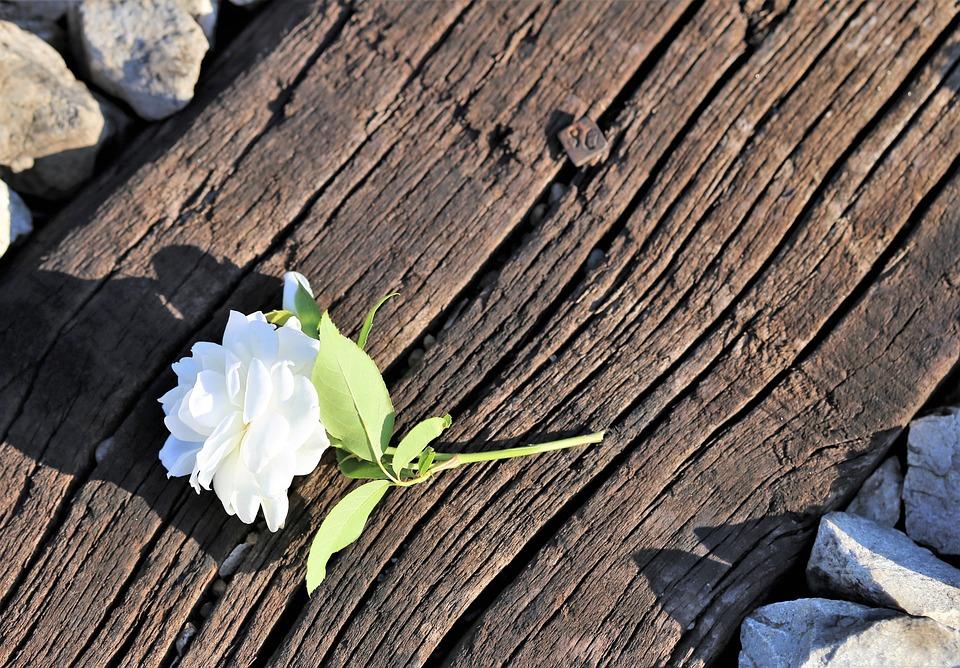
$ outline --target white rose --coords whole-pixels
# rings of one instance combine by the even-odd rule
[[[231,310],[222,345],[201,341],[192,347],[191,354],[173,365],[179,384],[159,399],[166,415],[165,423],[171,434],[159,453],[169,477],[190,475],[190,484],[199,492],[212,486],[228,514],[236,514],[242,521],[252,524],[261,506],[270,531],[282,528],[288,509],[287,493],[294,475],[306,475],[316,467],[329,442],[319,416],[318,397],[310,376],[320,343],[301,332],[299,320],[291,317],[283,327],[273,327],[259,311],[248,316]]]

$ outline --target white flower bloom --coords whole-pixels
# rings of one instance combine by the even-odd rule
[[[282,528],[288,509],[287,493],[294,475],[306,475],[316,467],[329,442],[319,416],[318,397],[310,376],[320,343],[301,332],[299,320],[291,317],[283,327],[273,327],[259,311],[248,316],[231,310],[222,345],[201,341],[192,347],[191,354],[173,365],[179,384],[159,399],[166,415],[165,424],[171,433],[159,455],[170,476],[190,476],[190,484],[198,491],[213,487],[228,514],[236,514],[243,522],[253,523],[261,506],[270,531]]]
[[[298,285],[303,286],[306,291],[312,298],[314,294],[307,279],[303,274],[293,271],[289,271],[284,274],[283,281],[283,288],[282,309],[297,314],[297,310],[295,306],[295,297]]]

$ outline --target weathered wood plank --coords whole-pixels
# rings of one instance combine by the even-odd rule
[[[499,376],[457,437],[506,437],[535,427],[544,430],[617,424],[616,432],[632,439],[678,399],[681,406],[660,419],[677,422],[672,437],[650,445],[648,466],[653,490],[668,484],[673,468],[787,367],[906,223],[919,200],[951,164],[959,148],[949,122],[937,114],[950,112],[951,85],[942,86],[944,72],[953,67],[955,50],[951,44],[926,68],[924,80],[893,106],[869,136],[861,151],[847,159],[848,150],[948,23],[952,12],[929,5],[905,13],[906,7],[818,18],[815,7],[786,19],[692,132],[687,154],[683,147],[614,244],[608,265]],[[344,628],[327,601],[312,601],[277,659],[309,664],[324,656],[333,662],[355,661],[379,664],[399,646],[413,664],[429,654],[436,637],[429,629],[444,629],[594,470],[618,461],[609,447],[566,458],[574,470],[553,461],[519,462],[482,472],[460,472],[460,480],[448,485],[440,480],[419,496],[390,504],[363,542],[363,555],[351,556],[341,581],[331,583],[329,598],[362,601]],[[519,293],[531,256],[542,262],[545,252],[530,241],[530,254],[518,256],[515,271],[475,308],[486,313],[499,296]],[[516,626],[508,614],[487,639],[489,645],[473,665],[504,662],[510,654],[489,639],[495,632],[503,636],[502,645],[517,641]],[[850,230],[845,249],[830,231],[868,173],[871,184],[856,199],[858,224]],[[809,57],[814,64],[795,73],[800,83],[764,82],[767,74],[792,71],[795,60]],[[726,126],[712,135],[706,129],[717,120],[741,119],[746,127],[734,146]],[[705,373],[718,397],[707,412],[693,382]],[[802,37],[830,26],[838,32],[820,35],[828,49],[820,57]],[[905,139],[901,129],[941,84],[926,114]],[[457,340],[442,339],[433,363],[456,363],[441,356],[463,351]],[[523,657],[536,665],[557,647],[545,642]],[[804,210],[823,196],[823,176],[840,166],[815,215]],[[811,295],[811,271],[837,276]],[[765,292],[747,289],[770,266],[783,268],[765,280]],[[357,569],[383,577],[354,590]],[[786,85],[778,96],[751,94],[758,86]],[[417,564],[429,564],[415,580],[399,576]],[[558,401],[564,408],[552,419],[536,424]],[[823,503],[825,490],[811,488],[808,501]],[[477,336],[476,320],[462,330],[464,339]],[[787,295],[798,302],[775,300],[767,313],[771,295]],[[664,192],[683,193],[681,201],[663,200]],[[946,146],[936,160],[928,160],[934,146]],[[412,536],[397,537],[398,527],[412,527]],[[537,598],[537,582],[523,590]],[[599,607],[611,601],[594,591]],[[672,169],[687,166],[685,181]],[[731,380],[752,369],[739,386]],[[667,650],[672,646],[666,634],[659,639]],[[789,255],[777,251],[788,240]],[[852,490],[856,475],[843,483]]]
[[[903,246],[883,266],[875,281],[830,334],[776,382],[750,410],[729,424],[684,463],[653,499],[649,491],[663,484],[637,480],[637,470],[649,471],[645,454],[637,450],[541,550],[482,617],[454,655],[451,666],[500,664],[504,656],[519,664],[538,663],[544,652],[560,652],[579,665],[635,664],[705,664],[788,565],[805,555],[819,515],[849,498],[853,481],[862,479],[960,356],[960,263],[952,250],[960,246],[960,178],[954,176]],[[642,447],[657,447],[677,435],[652,434]],[[821,501],[811,505],[813,489]],[[518,626],[528,632],[510,633]]]
[[[267,253],[273,241],[309,204],[389,116],[389,106],[465,3],[434,3],[427,12],[398,4],[356,11],[331,3],[292,3],[278,15],[298,19],[286,38],[201,113],[160,160],[146,164],[120,189],[92,209],[81,227],[68,211],[50,226],[51,232],[9,268],[0,297],[4,313],[32,313],[34,323],[20,317],[4,323],[3,344],[15,364],[2,366],[7,432],[0,455],[6,485],[2,509],[2,575],[7,599],[49,526],[54,527],[74,483],[91,471],[94,446],[107,436],[142,391],[243,275],[242,267]],[[18,645],[43,619],[29,610],[56,611],[43,603],[50,582],[31,596],[32,606],[13,605],[5,621],[5,652],[19,652]],[[97,626],[69,625],[77,635],[54,652],[80,648]],[[135,550],[121,550],[115,555],[132,569],[140,556]],[[105,582],[122,583],[121,571],[105,570]],[[101,243],[118,250],[119,257],[95,252]],[[368,149],[364,159],[375,162],[378,152]],[[99,608],[109,606],[111,600],[96,596]],[[370,30],[379,35],[379,41],[364,40]],[[316,113],[294,113],[305,104]],[[66,598],[61,614],[77,602]],[[99,531],[84,537],[95,542]]]
[[[368,261],[371,271],[383,267],[412,288],[417,319],[429,318],[451,299],[483,259],[518,221],[517,201],[532,200],[562,164],[549,157],[543,143],[543,126],[557,107],[576,113],[603,110],[685,8],[675,3],[637,5],[629,14],[610,4],[584,3],[565,9],[522,3],[507,10],[492,4],[462,15],[466,24],[433,52],[422,73],[410,82],[419,92],[389,108],[390,124],[384,133],[374,133],[305,215],[290,241],[256,269],[275,275],[299,248],[327,283],[319,285],[326,296],[337,296],[336,280],[342,280],[355,291],[339,298],[359,314],[370,291],[354,288],[357,266],[331,267],[328,257],[350,251],[365,225],[373,230],[405,210],[407,197],[418,203],[412,214],[435,220],[435,237],[464,220],[464,206],[474,206],[450,256],[430,251],[418,266],[436,265],[426,276],[404,276],[414,262],[389,247]],[[182,504],[183,481],[163,482],[152,454],[162,438],[151,399],[140,403],[117,435],[118,460],[93,471],[94,479],[80,488],[66,518],[11,601],[3,629],[19,638],[15,651],[21,659],[73,661],[81,650],[85,660],[101,660],[122,650],[126,659],[157,663],[214,572],[231,538],[236,542],[246,530],[235,521],[229,523],[207,498]],[[276,297],[276,282],[253,276],[242,282],[234,304],[259,306]],[[86,615],[55,648],[44,643],[42,631],[74,615],[76,600],[84,600]],[[391,345],[395,356],[421,329],[417,321],[396,323]],[[272,156],[300,148],[295,131],[284,135],[288,148],[269,134],[257,142]],[[289,104],[299,106],[303,92],[328,85],[328,77],[310,70]],[[349,22],[337,42],[317,60],[316,69],[337,65],[337,44],[351,44]],[[70,583],[62,606],[47,605],[52,579]],[[409,159],[419,151],[430,168],[421,173],[409,171]],[[173,527],[157,536],[158,517],[173,515]],[[189,319],[201,321],[207,302],[192,304]],[[400,31],[396,17],[384,17],[382,30]],[[485,141],[498,135],[500,124],[512,131],[507,141]],[[621,20],[619,39],[610,39],[611,17]],[[450,105],[451,93],[469,103],[459,109]],[[513,60],[531,59],[536,67],[515,68]],[[143,591],[160,598],[144,609]],[[418,218],[412,218],[410,231],[424,230]],[[146,432],[153,434],[151,447],[142,447]],[[373,175],[363,172],[363,165],[377,166]],[[501,50],[483,58],[491,44]],[[317,511],[305,519],[315,528]],[[132,585],[125,579],[139,568]],[[485,109],[472,126],[475,110]],[[199,337],[213,338],[212,327]],[[272,166],[256,165],[271,175]],[[260,214],[253,211],[250,230]],[[533,115],[519,101],[538,110]],[[290,119],[276,130],[284,133]]]

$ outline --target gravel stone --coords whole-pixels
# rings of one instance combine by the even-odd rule
[[[184,626],[180,633],[177,637],[175,643],[175,647],[178,655],[183,656],[197,631],[196,627],[192,623],[188,622]]]
[[[952,628],[960,629],[960,571],[938,559],[928,550],[917,545],[906,534],[857,515],[836,512],[822,518],[807,568],[807,579],[814,592],[832,594],[881,606],[899,609],[912,615],[929,617]]]
[[[252,546],[246,542],[237,545],[224,560],[219,569],[218,574],[221,578],[227,578],[231,576],[237,571],[245,556]]]
[[[86,0],[71,8],[68,16],[72,40],[91,80],[106,91],[126,101],[140,117],[150,120],[162,119],[182,109],[192,98],[203,58],[210,46],[216,21],[218,3],[212,0]]]
[[[903,478],[899,462],[894,456],[884,461],[881,465],[864,483],[860,491],[847,507],[846,512],[866,517],[886,526],[895,526],[900,519],[901,495],[903,487]]]
[[[906,616],[887,609],[872,608],[844,601],[811,598],[771,604],[760,608],[745,619],[741,627],[740,668],[809,668],[829,666],[835,668],[942,666],[960,665],[960,632],[929,619]]]
[[[909,427],[907,460],[908,465],[903,487],[906,532],[913,539],[943,554],[960,555],[960,408],[949,408],[939,415],[931,415],[913,421]]]
[[[99,148],[109,136],[109,128],[100,105],[86,87],[74,77],[57,51],[37,36],[11,23],[0,21],[0,100],[16,100],[17,104],[0,104],[0,169],[7,184],[19,192],[54,199],[68,195],[92,174]]]
[[[7,186],[4,182],[0,181],[0,257],[4,254],[7,250],[18,238],[28,235],[32,230],[32,216],[26,205],[17,193]]]

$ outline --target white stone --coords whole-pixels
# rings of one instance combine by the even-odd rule
[[[195,626],[192,623],[188,622],[184,626],[180,633],[175,640],[175,648],[178,655],[182,656],[186,651],[191,641],[196,634],[197,630]]]
[[[890,457],[865,481],[860,491],[847,507],[846,512],[862,516],[891,527],[896,525],[899,520],[900,515],[903,480],[899,462],[895,457]]]
[[[237,545],[224,560],[219,569],[218,574],[220,578],[227,578],[233,575],[238,569],[247,553],[252,546],[250,543],[245,542]]]
[[[20,192],[54,198],[66,195],[91,176],[99,147],[110,135],[101,107],[85,86],[74,77],[57,51],[38,37],[11,23],[0,21],[0,109],[0,166],[8,183]]]
[[[113,450],[115,441],[113,437],[108,437],[99,444],[95,450],[95,463],[100,464],[108,458]]]
[[[32,230],[32,216],[28,208],[18,194],[7,186],[4,182],[0,181],[0,257],[6,252],[11,244],[15,242],[17,238],[29,234]]]
[[[557,203],[562,199],[566,192],[566,187],[562,184],[558,183],[554,183],[550,189],[549,198],[551,203]]]
[[[930,415],[914,421],[910,424],[908,438],[907,469],[903,489],[906,532],[915,540],[931,547],[941,554],[960,555],[960,409],[952,408],[939,415]]]
[[[960,571],[938,559],[928,550],[917,545],[904,533],[859,516],[840,512],[828,514],[822,518],[807,568],[807,579],[813,591],[819,594],[832,594],[881,606],[899,609],[912,615],[929,617],[953,628],[960,629]]]
[[[226,590],[226,582],[222,579],[218,578],[213,584],[211,590],[212,594],[216,599],[223,595]]]
[[[210,46],[216,22],[218,0],[86,0],[69,11],[70,32],[91,80],[108,92],[124,100],[142,117],[149,120],[165,118],[186,106],[192,98],[203,58]]]
[[[960,665],[960,633],[929,619],[906,616],[887,609],[872,608],[848,602],[814,598],[771,604],[760,608],[745,619],[741,627],[740,668],[809,668],[829,666],[833,668],[951,666]]]

